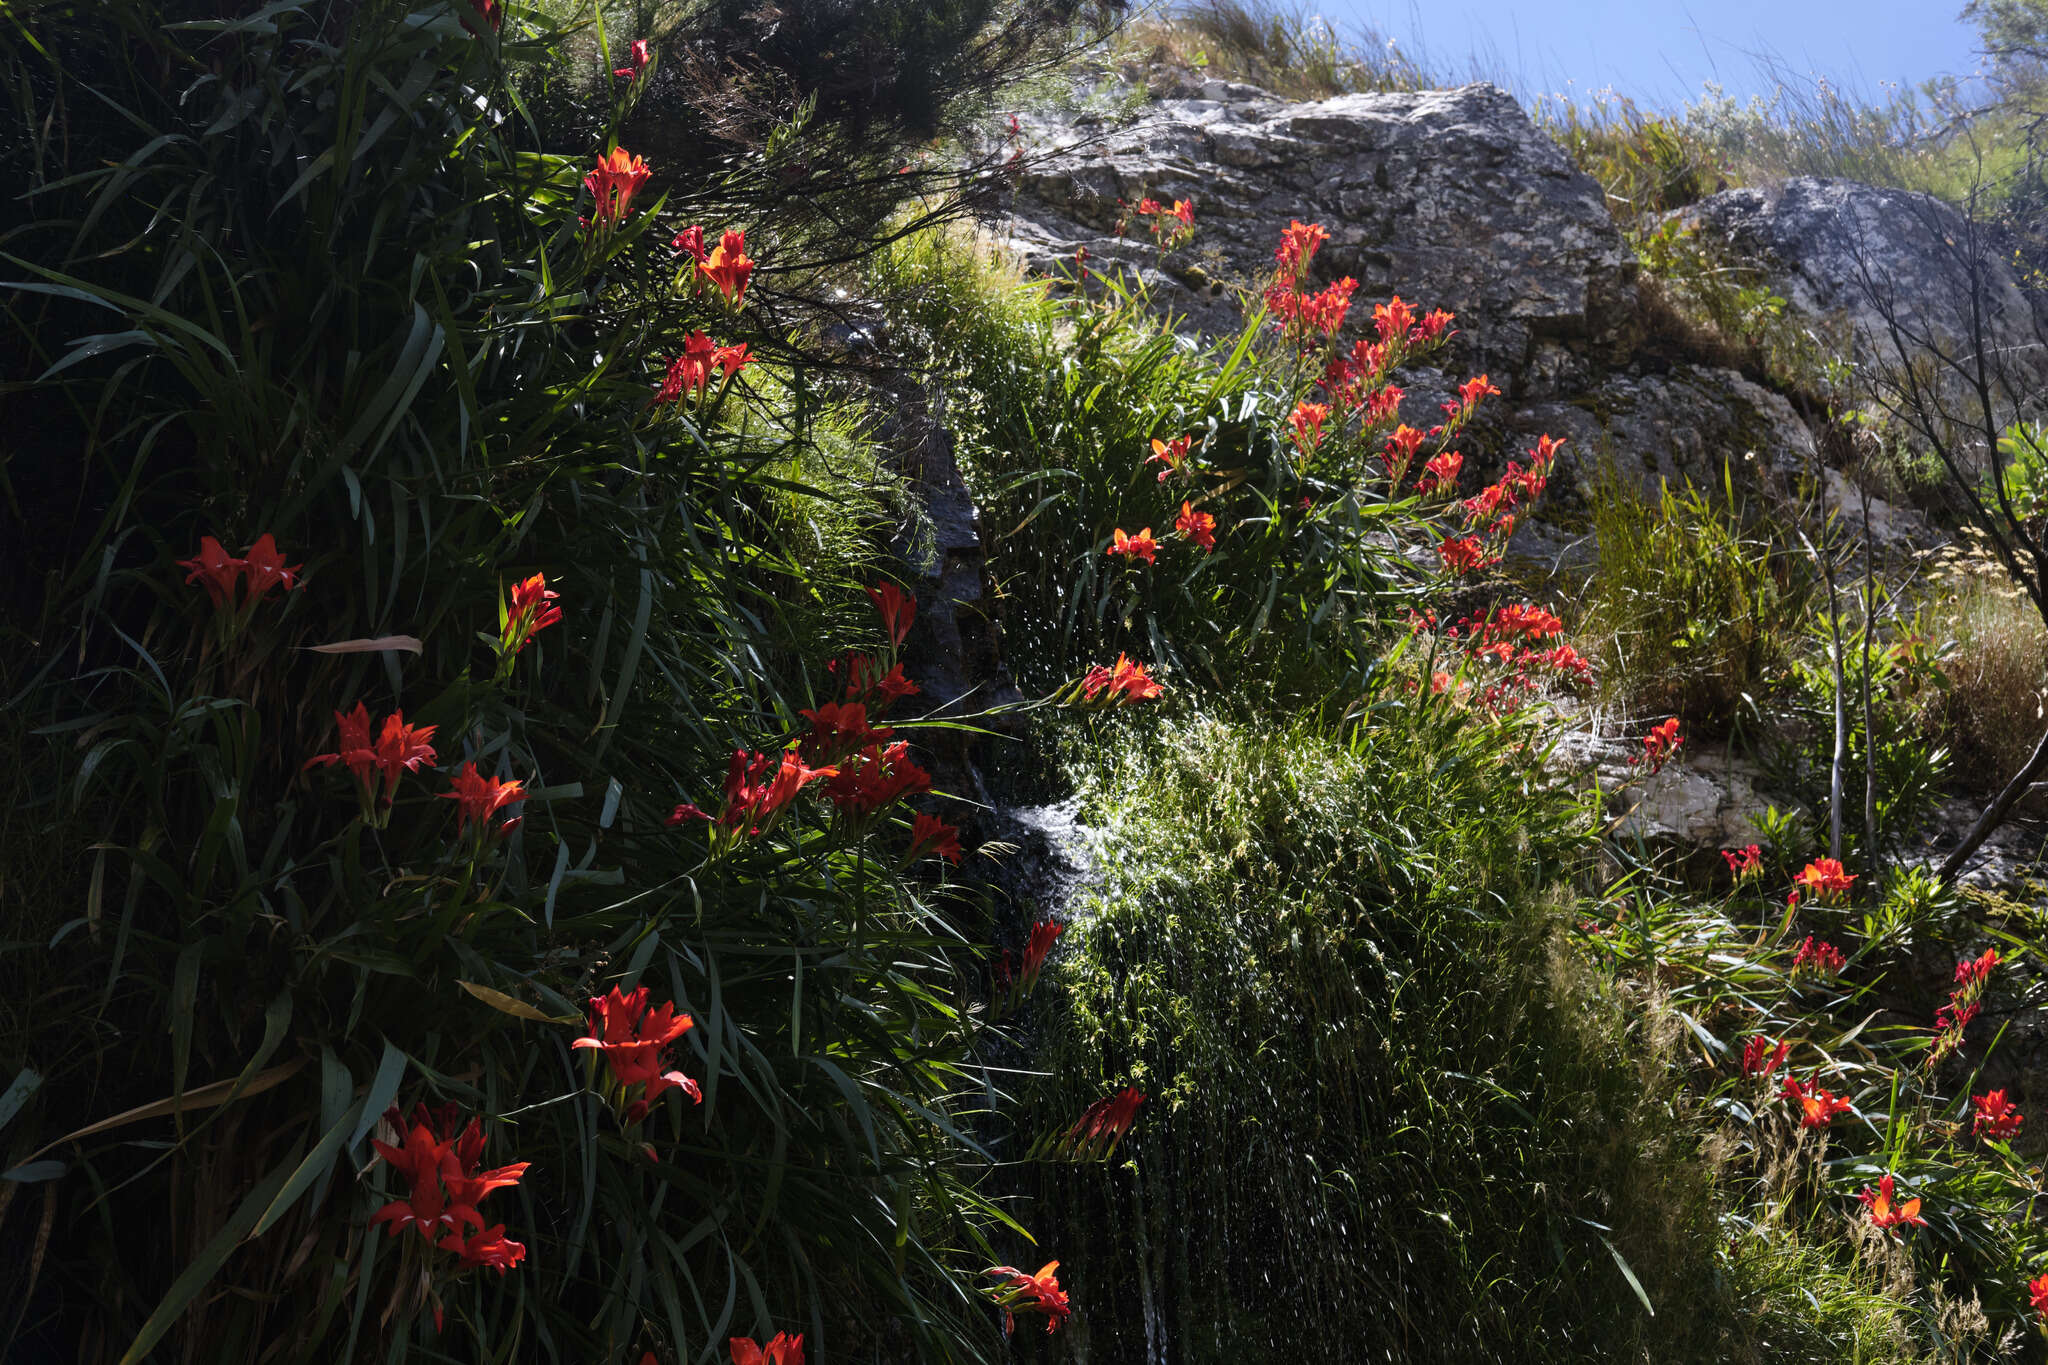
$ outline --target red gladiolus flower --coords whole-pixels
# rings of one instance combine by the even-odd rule
[[[1742,1074],[1746,1077],[1770,1076],[1785,1065],[1789,1055],[1789,1041],[1779,1040],[1775,1042],[1761,1034],[1749,1039],[1745,1045],[1741,1061]]]
[[[477,15],[485,21],[494,32],[498,31],[502,24],[503,15],[497,0],[470,0],[472,8]]]
[[[599,1050],[625,1104],[624,1119],[629,1126],[641,1122],[659,1095],[670,1089],[681,1089],[695,1102],[702,1102],[697,1083],[679,1071],[664,1071],[666,1049],[694,1026],[691,1015],[677,1012],[672,1001],[654,1009],[648,1008],[648,988],[641,986],[628,993],[615,987],[605,996],[591,998],[590,1034],[574,1041],[571,1048]],[[642,1087],[641,1095],[627,1100],[626,1092],[636,1085]]]
[[[926,856],[942,857],[957,866],[961,862],[962,852],[957,828],[931,815],[917,813],[913,819],[910,842],[905,858],[906,865]]]
[[[1320,246],[1329,239],[1329,232],[1318,224],[1304,224],[1295,219],[1283,233],[1275,254],[1281,276],[1288,281],[1297,281]]]
[[[1053,946],[1066,927],[1063,921],[1048,919],[1035,923],[1022,956],[1022,963],[1018,978],[1020,992],[1028,994],[1033,990],[1043,965]]]
[[[1072,1315],[1067,1295],[1060,1288],[1054,1273],[1060,1262],[1052,1260],[1031,1276],[1011,1266],[993,1267],[986,1273],[1003,1278],[1005,1282],[994,1290],[998,1305],[1004,1309],[1006,1335],[1012,1330],[1016,1312],[1037,1312],[1047,1316],[1047,1333],[1054,1331]]]
[[[1955,971],[1954,980],[1959,986],[1982,986],[1987,979],[1990,972],[2002,959],[1995,948],[1989,948],[1976,959],[1960,961]]]
[[[473,824],[483,826],[499,809],[523,802],[527,797],[521,781],[481,776],[473,761],[467,761],[453,779],[454,789],[440,794],[441,798],[457,800],[459,816],[459,830],[466,830]],[[505,822],[491,833],[498,836],[509,833],[519,821],[514,819]]]
[[[1082,694],[1084,699],[1091,701],[1101,698],[1116,698],[1120,704],[1157,699],[1163,692],[1163,686],[1149,676],[1145,665],[1131,661],[1126,654],[1121,653],[1114,667],[1097,665],[1091,668],[1082,680]]]
[[[1643,760],[1649,764],[1653,772],[1660,771],[1662,766],[1672,758],[1683,743],[1683,738],[1679,735],[1679,718],[1673,717],[1651,729],[1644,739],[1644,749]]]
[[[1462,574],[1484,567],[1493,561],[1479,540],[1468,536],[1443,539],[1437,550],[1441,563],[1446,571],[1453,574]]]
[[[1194,208],[1191,200],[1176,200],[1168,214],[1186,227],[1192,227],[1194,220]]]
[[[1760,874],[1762,869],[1759,844],[1751,844],[1740,850],[1729,849],[1721,851],[1731,873],[1738,882]]]
[[[1847,874],[1839,861],[1832,858],[1822,858],[1808,864],[1794,879],[1795,884],[1806,896],[1827,903],[1847,892],[1857,877],[1853,874]]]
[[[1902,1226],[1926,1226],[1926,1220],[1918,1215],[1923,1201],[1917,1197],[1895,1204],[1894,1178],[1889,1172],[1881,1177],[1875,1193],[1868,1186],[1857,1196],[1868,1210],[1869,1220],[1874,1227],[1887,1230]]]
[[[560,595],[547,588],[544,574],[535,574],[512,585],[508,590],[501,616],[500,656],[506,660],[522,651],[534,634],[562,620],[561,608],[551,605]]]
[[[812,724],[811,733],[801,742],[800,751],[805,760],[811,762],[835,763],[846,756],[893,739],[893,729],[889,727],[870,727],[865,704],[832,702],[814,709],[804,709],[798,713]]]
[[[700,225],[692,225],[679,232],[671,241],[671,247],[679,253],[687,254],[697,263],[702,264],[709,260],[709,256],[705,243],[705,229]]]
[[[722,371],[725,379],[730,380],[753,359],[745,343],[720,346],[714,351],[709,362]]]
[[[1161,213],[1163,208],[1157,200],[1150,198],[1141,198],[1135,209],[1135,213],[1139,216],[1149,216]]]
[[[501,1276],[524,1259],[526,1249],[524,1245],[504,1238],[504,1224],[498,1224],[465,1240],[453,1232],[439,1242],[441,1249],[457,1253],[464,1269],[487,1267],[496,1269]]]
[[[1454,320],[1455,315],[1438,308],[1414,324],[1409,333],[1407,341],[1411,348],[1427,345],[1447,336],[1450,323]]]
[[[1385,385],[1369,395],[1365,402],[1363,412],[1365,423],[1376,426],[1398,419],[1400,405],[1406,393],[1395,385]]]
[[[666,821],[671,828],[687,819],[707,820],[727,836],[758,835],[810,782],[835,776],[838,770],[832,767],[812,768],[805,765],[794,746],[778,759],[770,755],[735,749],[730,759],[724,791],[724,808],[715,819],[690,802],[678,805]]]
[[[1141,558],[1149,565],[1156,563],[1157,543],[1149,526],[1134,535],[1128,535],[1119,527],[1114,530],[1113,542],[1106,552],[1109,556],[1125,556]]]
[[[203,536],[198,556],[188,560],[178,561],[178,566],[190,570],[185,583],[202,582],[217,607],[231,605],[245,564],[243,560],[228,556],[223,546],[213,536]]]
[[[1335,334],[1341,326],[1349,308],[1351,297],[1357,286],[1357,280],[1346,276],[1332,283],[1319,293],[1302,298],[1297,314],[1304,325],[1327,336]]]
[[[585,176],[584,183],[595,198],[595,207],[590,222],[601,231],[616,227],[623,219],[635,194],[652,175],[645,160],[616,147],[598,159],[596,166]]]
[[[1803,1083],[1788,1074],[1783,1084],[1781,1095],[1795,1100],[1800,1105],[1802,1126],[1810,1128],[1827,1128],[1837,1114],[1853,1111],[1853,1103],[1846,1098],[1839,1098],[1817,1084]]]
[[[1809,935],[1796,951],[1792,966],[1793,973],[1797,974],[1810,966],[1816,973],[1828,976],[1838,975],[1846,966],[1846,959],[1840,949],[1831,944]]]
[[[731,1338],[729,1343],[732,1365],[804,1365],[803,1337],[778,1333],[765,1347],[757,1345],[752,1338]]]
[[[919,687],[905,677],[901,663],[895,664],[885,673],[880,672],[878,665],[865,654],[852,654],[845,661],[847,675],[846,698],[870,700],[878,714],[896,701],[919,693]],[[841,661],[835,660],[828,664],[828,671],[837,672]]]
[[[1327,405],[1304,401],[1297,404],[1288,419],[1294,442],[1305,451],[1313,449],[1320,443],[1323,426],[1331,411]]]
[[[2048,1273],[2028,1282],[2030,1304],[2036,1312],[2044,1321],[2048,1321]]]
[[[720,244],[712,250],[708,258],[697,265],[697,275],[717,289],[730,306],[740,306],[756,262],[746,255],[744,231],[728,230],[722,233]]]
[[[1401,424],[1396,427],[1385,439],[1383,458],[1388,468],[1390,480],[1399,483],[1427,437],[1423,431]]]
[[[339,738],[338,751],[313,757],[305,763],[304,770],[339,763],[349,768],[357,781],[366,817],[372,824],[378,823],[379,805],[390,805],[401,774],[433,761],[436,755],[430,742],[436,726],[417,727],[406,724],[400,711],[388,716],[374,745],[369,739],[370,723],[366,707],[360,701],[351,713],[335,712]]]
[[[1175,524],[1177,533],[1199,545],[1207,552],[1214,553],[1216,519],[1210,513],[1194,511],[1190,502],[1184,500],[1182,507]]]
[[[1501,391],[1489,382],[1489,377],[1484,374],[1466,381],[1458,390],[1459,406],[1462,412],[1468,415],[1484,397],[1499,396]]]
[[[475,1205],[493,1191],[517,1184],[530,1164],[516,1163],[488,1171],[480,1171],[484,1140],[479,1122],[473,1118],[458,1138],[443,1137],[443,1132],[454,1125],[453,1105],[447,1106],[437,1114],[419,1105],[409,1131],[394,1108],[385,1119],[405,1134],[399,1148],[374,1139],[371,1146],[410,1186],[408,1197],[388,1203],[371,1216],[371,1224],[384,1223],[392,1237],[409,1227],[416,1229],[431,1243],[441,1234],[459,1235],[464,1224],[474,1227],[489,1245],[493,1239]],[[507,1250],[499,1255],[510,1257],[505,1267],[519,1259]]]
[[[611,72],[616,77],[625,77],[636,80],[652,61],[649,40],[635,40],[630,43],[628,65]]]
[[[265,533],[247,550],[244,572],[251,601],[261,600],[273,586],[281,585],[287,591],[298,587],[297,574],[301,566],[287,567],[270,533]]]
[[[2020,1129],[2025,1117],[2008,1099],[2005,1090],[1999,1089],[1971,1098],[1976,1112],[1973,1117],[1973,1135],[1995,1141],[2007,1141]]]
[[[899,649],[904,643],[916,617],[916,599],[893,583],[882,583],[866,589],[867,595],[878,611],[892,646]]]
[[[1412,306],[1404,303],[1397,294],[1389,303],[1374,306],[1374,323],[1382,342],[1390,342],[1397,338],[1406,338],[1417,321]]]
[[[1172,474],[1184,472],[1192,442],[1192,435],[1183,435],[1167,442],[1156,438],[1151,441],[1153,453],[1144,463],[1160,462],[1164,465],[1158,476],[1158,481],[1163,482]]]
[[[1463,455],[1455,451],[1444,451],[1432,458],[1424,465],[1424,473],[1415,486],[1417,493],[1426,496],[1440,491],[1453,492],[1462,469]]]
[[[683,353],[670,363],[652,403],[658,405],[679,401],[686,393],[694,397],[702,395],[708,387],[712,367],[721,363],[721,350],[730,351],[736,348],[721,348],[704,332],[696,329],[685,338]]]
[[[1106,1158],[1120,1142],[1134,1122],[1138,1110],[1148,1097],[1135,1087],[1127,1087],[1116,1094],[1091,1103],[1075,1123],[1061,1136],[1057,1147],[1067,1155],[1079,1159]]]
[[[909,744],[900,741],[887,745],[871,746],[841,766],[826,782],[826,795],[841,811],[856,818],[869,816],[895,801],[930,791],[930,774],[909,759]]]

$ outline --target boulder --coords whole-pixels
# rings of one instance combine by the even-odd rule
[[[1027,128],[1034,144],[1067,148],[1021,169],[1007,239],[1032,268],[1051,269],[1085,246],[1093,268],[1142,273],[1158,301],[1210,336],[1233,333],[1243,314],[1228,285],[1256,285],[1270,275],[1277,236],[1291,219],[1321,222],[1332,235],[1314,263],[1317,282],[1349,275],[1359,280],[1358,306],[1398,294],[1422,307],[1451,309],[1462,331],[1446,363],[1462,372],[1489,372],[1510,394],[1539,395],[1569,390],[1595,368],[1624,360],[1637,342],[1636,260],[1607,211],[1599,184],[1577,170],[1507,92],[1486,83],[1445,91],[1355,95],[1308,103],[1285,103],[1252,88],[1212,82],[1197,97],[1160,100],[1129,125],[1088,136],[1072,124],[1040,121]],[[1113,235],[1121,205],[1145,198],[1193,200],[1198,231],[1190,247],[1161,257],[1138,224],[1125,239]]]
[[[1844,325],[1856,361],[1894,365],[1897,359],[1884,314],[1893,310],[1910,331],[1952,349],[1968,346],[1971,330],[1969,227],[1957,209],[1929,195],[1835,179],[1796,177],[1775,186],[1725,190],[1677,213],[1703,239],[1760,268],[1765,283],[1804,318]],[[2035,380],[2048,378],[2048,347],[2043,346],[2048,302],[2026,288],[2007,254],[1982,237],[1984,247],[1974,265],[1984,283],[1986,332],[1991,345]]]

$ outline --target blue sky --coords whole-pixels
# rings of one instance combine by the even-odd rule
[[[1428,57],[1432,66],[1463,74],[1476,54],[1483,69],[1507,77],[1523,96],[1552,91],[1587,91],[1610,85],[1646,105],[1673,107],[1698,94],[1703,81],[1717,80],[1734,96],[1768,91],[1770,83],[1752,54],[1763,53],[1800,77],[1825,76],[1832,84],[1873,95],[1887,82],[1913,85],[1941,73],[1966,76],[1977,67],[1974,29],[1957,18],[1962,0],[1427,0],[1320,0],[1316,7],[1350,37],[1363,22]]]

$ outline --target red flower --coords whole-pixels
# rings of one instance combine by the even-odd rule
[[[883,583],[868,588],[866,592],[879,613],[892,646],[900,648],[904,643],[916,617],[916,599],[892,583]]]
[[[621,1092],[635,1085],[643,1087],[642,1094],[627,1105],[624,1120],[630,1125],[642,1121],[656,1097],[670,1088],[680,1088],[695,1102],[702,1102],[697,1084],[681,1072],[663,1071],[665,1050],[693,1026],[692,1016],[677,1013],[673,1002],[649,1010],[647,987],[641,986],[629,993],[614,987],[606,996],[591,998],[590,1034],[575,1040],[571,1048],[599,1050]]]
[[[518,654],[536,633],[562,620],[561,608],[551,605],[560,595],[547,588],[544,574],[535,574],[512,585],[508,590],[501,616],[500,648],[501,658]]]
[[[703,394],[708,386],[711,370],[719,361],[721,349],[704,331],[695,330],[685,338],[683,353],[670,363],[652,403],[657,405],[679,401],[686,392],[694,397]]]
[[[1955,970],[1954,981],[1959,985],[1965,987],[1975,986],[1981,988],[1991,971],[2002,959],[1995,948],[1987,948],[1985,952],[1976,959],[1960,961]]]
[[[2005,1090],[1999,1089],[1971,1098],[1974,1108],[1973,1135],[1996,1141],[2007,1141],[2017,1132],[2024,1120],[2023,1114],[2009,1102]]]
[[[869,725],[865,704],[833,702],[814,709],[804,709],[798,713],[812,723],[811,733],[801,742],[800,751],[807,761],[835,763],[846,756],[875,745],[888,742],[894,735],[891,727],[874,728]]]
[[[846,658],[847,682],[845,696],[849,699],[872,699],[878,714],[898,700],[918,694],[920,688],[905,677],[900,663],[893,666],[885,673],[879,673],[878,666],[866,654],[853,654]],[[828,670],[837,673],[841,662],[836,660],[828,664]]]
[[[1345,277],[1332,283],[1319,293],[1302,299],[1299,308],[1299,317],[1305,325],[1328,336],[1339,330],[1348,311],[1351,297],[1357,286],[1357,280]]]
[[[1323,424],[1328,419],[1330,408],[1326,405],[1304,401],[1297,404],[1288,419],[1296,444],[1305,450],[1311,449],[1320,443]]]
[[[339,763],[349,768],[357,781],[367,814],[374,823],[379,796],[387,806],[391,801],[401,774],[433,761],[436,753],[430,743],[436,726],[415,727],[404,723],[402,711],[387,716],[375,744],[369,738],[370,723],[366,707],[360,702],[351,713],[335,712],[339,736],[337,752],[314,756],[305,763],[304,770]]]
[[[1191,449],[1192,436],[1185,434],[1168,442],[1155,438],[1150,442],[1154,453],[1146,459],[1145,463],[1162,462],[1163,467],[1158,476],[1158,481],[1163,482],[1172,474],[1183,472]]]
[[[485,824],[500,809],[526,800],[526,793],[520,781],[481,776],[473,761],[467,761],[453,779],[454,789],[439,796],[458,801],[459,830],[465,830],[472,824]],[[505,822],[493,833],[500,836],[508,833],[519,823],[516,818]]]
[[[1374,305],[1374,323],[1382,342],[1390,342],[1397,338],[1406,338],[1415,324],[1416,316],[1411,305],[1404,303],[1397,294],[1386,304]]]
[[[891,744],[871,746],[840,767],[826,783],[826,796],[842,811],[857,818],[867,816],[900,799],[930,791],[930,774],[909,759],[909,744],[900,741]]]
[[[1117,697],[1121,704],[1155,699],[1163,693],[1163,686],[1149,675],[1145,666],[1130,660],[1127,654],[1120,654],[1114,667],[1093,666],[1082,681],[1082,691],[1085,699],[1094,700],[1101,696]]]
[[[264,533],[246,553],[244,572],[251,601],[261,600],[273,586],[281,585],[287,592],[299,586],[297,575],[301,566],[287,567],[270,533]]]
[[[1809,897],[1826,903],[1847,892],[1857,877],[1853,874],[1847,874],[1839,861],[1832,858],[1822,858],[1809,863],[1793,880],[1797,887]]]
[[[678,252],[688,254],[695,262],[702,264],[708,260],[708,252],[705,246],[705,229],[700,225],[692,225],[679,232],[671,241],[672,248]]]
[[[769,755],[736,749],[730,758],[725,785],[723,810],[715,820],[691,802],[678,805],[666,822],[672,827],[687,819],[709,820],[725,832],[757,835],[810,782],[835,776],[837,769],[830,767],[810,768],[800,758],[794,746],[777,759]]]
[[[486,22],[495,33],[502,25],[503,14],[496,0],[470,0],[471,5],[476,14]]]
[[[302,566],[286,566],[270,533],[264,533],[249,549],[244,558],[229,557],[214,536],[203,536],[199,554],[192,559],[176,562],[189,570],[186,583],[202,582],[217,607],[235,607],[238,585],[246,581],[248,588],[247,601],[249,605],[261,600],[273,587],[281,585],[287,592],[302,585],[297,577]]]
[[[1114,530],[1113,542],[1106,552],[1109,556],[1129,556],[1141,558],[1149,565],[1156,563],[1157,543],[1149,526],[1134,535],[1128,535],[1119,527]]]
[[[1184,500],[1181,511],[1176,519],[1176,530],[1182,537],[1190,540],[1202,547],[1205,551],[1213,553],[1215,546],[1215,518],[1208,513],[1195,511],[1190,502]]]
[[[1484,397],[1499,396],[1501,391],[1489,382],[1489,377],[1484,374],[1465,382],[1458,390],[1460,409],[1468,415]]]
[[[651,57],[649,40],[635,40],[630,43],[628,65],[611,72],[616,77],[622,76],[635,80],[650,65]]]
[[[217,607],[231,605],[245,564],[243,560],[229,557],[221,544],[213,536],[203,536],[198,554],[194,558],[177,562],[179,567],[190,569],[185,583],[202,582]]]
[[[1679,733],[1679,720],[1675,716],[1651,729],[1644,739],[1645,757],[1655,771],[1672,757],[1684,742]]]
[[[1838,1113],[1853,1112],[1853,1103],[1846,1098],[1839,1098],[1817,1084],[1803,1083],[1788,1074],[1783,1084],[1781,1095],[1796,1100],[1800,1106],[1802,1126],[1810,1128],[1827,1128]]]
[[[1809,935],[1796,951],[1792,966],[1793,973],[1799,973],[1810,965],[1817,973],[1829,976],[1837,975],[1846,967],[1846,959],[1840,949],[1831,944]]]
[[[1411,329],[1407,340],[1410,347],[1418,347],[1432,343],[1448,334],[1447,330],[1455,315],[1438,308],[1416,323]]]
[[[1746,1077],[1770,1076],[1786,1064],[1789,1053],[1789,1042],[1781,1040],[1775,1041],[1761,1035],[1756,1035],[1749,1039],[1745,1045],[1741,1061],[1742,1074]]]
[[[720,243],[696,268],[697,276],[714,286],[730,306],[738,307],[741,303],[756,262],[746,255],[744,231],[728,230],[721,235]]]
[[[2028,1282],[2030,1304],[2039,1316],[2048,1321],[2048,1273]]]
[[[1034,989],[1037,978],[1050,951],[1067,926],[1061,921],[1048,919],[1035,923],[1022,956],[1022,963],[1018,979],[1019,989],[1027,994]]]
[[[1487,554],[1483,545],[1477,539],[1467,536],[1443,539],[1438,548],[1438,554],[1446,571],[1453,574],[1463,574],[1488,565],[1494,561]]]
[[[757,1345],[752,1338],[731,1338],[729,1343],[732,1365],[805,1365],[802,1334],[792,1337],[779,1332],[765,1347]]]
[[[476,1234],[465,1241],[459,1234],[451,1233],[439,1242],[441,1249],[457,1253],[464,1269],[483,1267],[495,1268],[501,1275],[524,1259],[526,1249],[524,1245],[504,1238],[504,1224],[498,1224]]]
[[[998,1305],[1004,1309],[1006,1334],[1013,1329],[1015,1312],[1036,1312],[1046,1315],[1049,1334],[1072,1315],[1067,1295],[1060,1289],[1055,1274],[1059,1261],[1051,1261],[1031,1276],[1011,1266],[992,1267],[987,1274],[1004,1278],[1004,1283],[994,1289]]]
[[[957,866],[961,862],[962,852],[957,828],[931,815],[916,813],[913,819],[910,842],[905,858],[906,865],[928,855],[943,858]]]
[[[372,1215],[371,1224],[386,1223],[388,1234],[394,1236],[407,1227],[415,1228],[431,1243],[442,1232],[458,1237],[464,1223],[476,1228],[487,1247],[502,1237],[502,1225],[488,1234],[476,1205],[491,1192],[517,1184],[530,1164],[516,1163],[488,1171],[479,1171],[485,1142],[479,1122],[473,1118],[459,1137],[447,1138],[442,1133],[454,1125],[454,1106],[446,1106],[438,1114],[419,1104],[409,1131],[394,1109],[386,1115],[387,1122],[404,1131],[403,1145],[397,1148],[373,1138],[373,1149],[411,1186],[407,1198],[389,1202]],[[519,1244],[505,1244],[501,1270],[520,1259],[510,1251]]]
[[[1404,391],[1395,385],[1386,385],[1371,394],[1366,400],[1364,407],[1364,418],[1369,425],[1380,425],[1398,418],[1400,405],[1405,396]]]
[[[1761,873],[1760,846],[1752,843],[1741,850],[1722,850],[1722,854],[1736,880],[1741,881]]]
[[[1329,239],[1329,232],[1318,224],[1304,224],[1295,219],[1283,233],[1275,252],[1281,276],[1288,281],[1298,280],[1309,262],[1321,245]]]
[[[1090,1104],[1059,1142],[1071,1155],[1087,1158],[1108,1155],[1132,1126],[1139,1108],[1147,1098],[1143,1092],[1133,1087],[1127,1087],[1116,1094]]]
[[[746,343],[719,346],[711,355],[710,364],[721,370],[725,379],[729,380],[753,360]]]
[[[1135,209],[1135,213],[1140,216],[1149,216],[1161,213],[1163,209],[1157,200],[1147,197],[1140,200]]]
[[[1895,1204],[1894,1178],[1889,1172],[1881,1177],[1875,1193],[1868,1186],[1857,1196],[1868,1210],[1869,1222],[1880,1230],[1902,1226],[1926,1226],[1926,1220],[1918,1215],[1923,1201],[1917,1197]]]
[[[1424,475],[1417,481],[1416,492],[1426,496],[1440,491],[1447,492],[1453,491],[1462,469],[1463,456],[1457,451],[1444,451],[1432,458],[1424,465]]]
[[[599,158],[596,166],[585,176],[584,183],[596,200],[591,222],[601,230],[612,228],[622,221],[635,194],[652,175],[644,159],[629,154],[622,148],[615,148]]]
[[[1386,436],[1382,457],[1387,467],[1390,480],[1397,484],[1401,481],[1424,441],[1428,438],[1427,433],[1400,423]]]

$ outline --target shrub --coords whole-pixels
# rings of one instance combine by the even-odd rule
[[[1583,627],[1598,674],[1614,698],[1637,711],[1680,714],[1701,735],[1724,732],[1734,723],[1745,697],[1760,696],[1788,654],[1807,597],[1806,583],[1786,552],[1744,525],[1729,472],[1724,471],[1723,501],[1718,504],[1690,483],[1646,499],[1638,482],[1609,465],[1596,482],[1592,506],[1598,558],[1585,586],[1586,616]]]
[[[1954,643],[1944,650],[1940,666],[1947,685],[1926,697],[1925,716],[1933,737],[1953,752],[1955,777],[1970,791],[1992,793],[2025,762],[2048,725],[2048,635],[2032,605],[2019,595],[1973,581],[1964,584],[1934,610],[1934,630]]]

